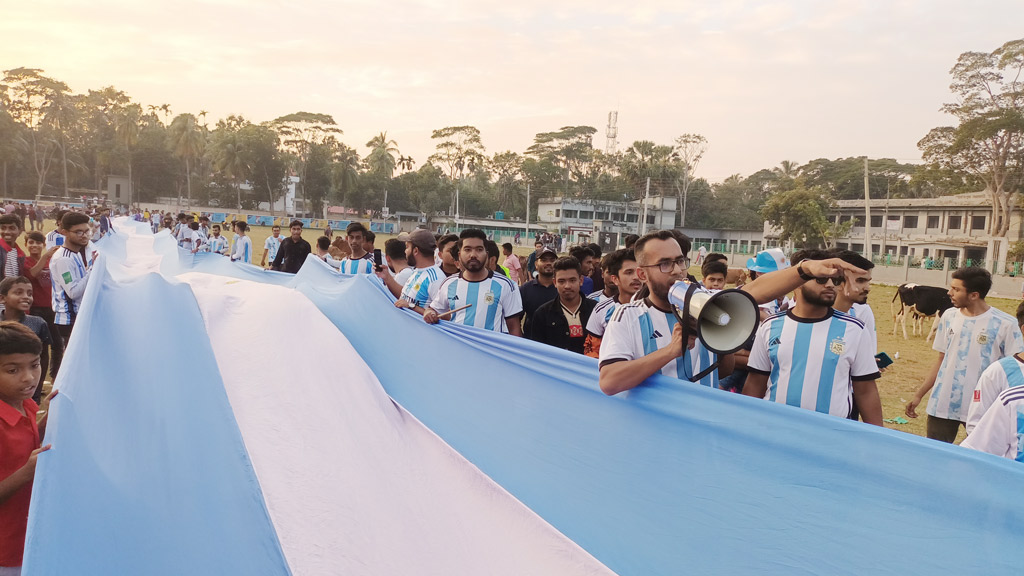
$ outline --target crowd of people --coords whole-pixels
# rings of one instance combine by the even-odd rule
[[[800,250],[787,258],[779,248],[759,252],[738,275],[722,254],[699,252],[701,280],[689,275],[691,241],[678,231],[662,230],[627,238],[625,247],[603,254],[598,245],[574,246],[561,256],[550,243],[538,237],[534,252],[521,261],[510,242],[500,246],[477,228],[444,235],[417,228],[375,247],[376,234],[353,221],[337,239],[330,228],[312,245],[302,237],[303,222],[294,220],[285,238],[277,225],[265,242],[258,265],[286,273],[298,273],[311,254],[341,274],[374,276],[394,296],[394,306],[411,310],[430,325],[443,321],[524,338],[598,359],[600,389],[610,396],[631,390],[657,373],[698,385],[882,426],[882,407],[876,382],[880,375],[874,317],[867,301],[871,288],[872,261],[846,250]],[[0,483],[0,569],[20,567],[33,476],[47,418],[37,417],[46,375],[57,377],[65,344],[70,340],[96,255],[92,241],[112,232],[109,210],[92,215],[69,209],[57,213],[57,228],[44,237],[41,224],[28,231],[16,208],[0,217]],[[954,306],[942,315],[934,347],[940,354],[928,378],[905,408],[911,418],[927,394],[927,437],[952,443],[962,425],[968,433],[964,446],[1023,461],[1024,363],[1024,302],[1014,318],[984,302],[993,281],[984,269],[966,268],[954,271],[949,292]],[[732,283],[758,305],[759,321],[750,338],[731,353],[717,353],[702,340],[675,307],[669,293],[682,281],[714,294]],[[128,216],[168,230],[182,250],[218,254],[253,265],[255,257],[246,222],[231,222],[231,241],[206,217],[132,211]]]

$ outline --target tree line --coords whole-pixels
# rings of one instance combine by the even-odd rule
[[[5,198],[73,197],[81,190],[103,189],[108,174],[128,176],[136,203],[171,197],[188,204],[256,209],[262,201],[271,205],[287,191],[288,176],[298,176],[297,194],[318,218],[325,202],[379,215],[385,203],[391,211],[487,217],[503,211],[507,218],[524,218],[528,209],[535,215],[537,199],[553,196],[599,200],[637,200],[645,195],[678,197],[677,223],[691,227],[757,229],[767,220],[782,229],[784,237],[805,244],[826,243],[839,232],[826,219],[835,200],[863,198],[863,158],[816,159],[804,164],[789,160],[746,176],[735,174],[716,184],[693,176],[709,143],[700,134],[684,134],[666,144],[642,139],[613,154],[594,147],[595,127],[568,126],[535,135],[533,144],[523,151],[488,152],[480,130],[470,125],[445,127],[432,131],[433,154],[419,161],[402,153],[399,144],[384,131],[357,148],[344,142],[343,130],[329,114],[300,111],[258,124],[237,114],[211,122],[206,112],[173,114],[169,104],[141,104],[113,86],[75,95],[67,85],[35,68],[6,70],[0,85],[0,191]],[[992,220],[994,233],[1005,233],[1022,181],[1024,121],[1020,75],[1024,61],[1024,40],[1016,40],[990,53],[963,53],[951,72],[957,103],[943,107],[959,121],[957,126],[933,128],[919,143],[925,162],[917,164],[869,158],[869,194],[875,198],[913,198],[987,190],[998,213]]]

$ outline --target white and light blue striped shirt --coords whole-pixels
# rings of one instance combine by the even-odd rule
[[[599,355],[601,365],[612,362],[639,359],[669,345],[672,340],[672,333],[678,320],[674,313],[656,308],[647,298],[616,307],[605,329]],[[707,349],[698,339],[694,347],[678,358],[666,364],[660,371],[664,375],[684,380],[697,375],[717,361],[717,355]],[[695,383],[719,389],[719,376],[717,368]],[[596,315],[596,308],[590,319]]]
[[[236,235],[234,245],[234,249],[232,253],[232,260],[245,262],[251,264],[252,262],[252,246],[251,239],[247,236]]]
[[[985,413],[1003,391],[1009,388],[1024,386],[1024,372],[1021,367],[1021,362],[1014,356],[1008,356],[997,361],[984,370],[975,389],[968,413],[966,424],[966,431],[969,436]]]
[[[203,247],[204,251],[225,255],[227,254],[228,246],[228,241],[226,237],[222,236],[211,236],[208,241]]]
[[[416,268],[405,284],[399,298],[407,300],[411,306],[426,307],[434,299],[440,283],[447,277],[438,266],[431,266],[426,268]]]
[[[54,323],[58,325],[72,325],[78,313],[85,290],[90,270],[84,262],[80,253],[71,251],[67,247],[62,247],[56,251],[49,264],[52,291],[51,304],[55,315]]]
[[[1024,387],[1010,387],[998,395],[992,405],[985,413],[974,430],[960,445],[964,447],[989,453],[1019,462],[1024,462]]]
[[[613,298],[607,298],[599,302],[592,312],[585,329],[590,333],[599,338],[603,336],[609,321],[618,307],[619,303],[617,297]]]
[[[1015,317],[991,306],[987,311],[977,316],[966,316],[958,308],[951,308],[942,314],[932,348],[945,354],[939,369],[926,410],[929,415],[941,418],[957,420],[966,422],[974,391],[982,373],[988,366],[1002,358],[1024,351],[1024,340]]]
[[[46,248],[49,249],[59,245],[63,245],[64,240],[64,236],[56,229],[55,229],[46,234]]]
[[[792,310],[769,317],[758,328],[747,365],[748,371],[768,375],[768,385],[764,399],[846,418],[852,409],[853,381],[875,380],[879,375],[874,356],[872,340],[863,323],[849,315],[830,308],[825,317],[818,319],[806,319],[795,316]]]
[[[445,278],[439,285],[435,296],[429,306],[439,313],[457,309],[471,303],[472,307],[452,314],[451,322],[497,332],[508,333],[506,318],[515,317],[523,312],[522,299],[517,285],[507,277],[490,272],[484,280],[474,282],[463,279],[461,274]]]
[[[364,258],[354,259],[349,257],[341,260],[337,267],[340,272],[346,274],[374,274],[373,266],[374,267],[373,261]]]
[[[273,263],[276,258],[279,249],[283,238],[270,235],[265,241],[265,250],[268,250],[267,259],[268,263]]]

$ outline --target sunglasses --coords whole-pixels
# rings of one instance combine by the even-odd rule
[[[814,279],[817,284],[821,285],[825,285],[827,282],[832,281],[833,286],[838,286],[842,285],[845,281],[845,276],[839,276],[837,277],[817,277]]]

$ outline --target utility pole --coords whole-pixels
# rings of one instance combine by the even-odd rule
[[[648,203],[650,184],[650,177],[647,177],[645,191],[643,199],[643,203],[641,221],[639,229],[639,235],[644,236],[647,231],[647,219]]]
[[[685,228],[685,222],[689,181],[689,165],[684,163],[684,177],[683,198],[683,202],[680,215],[680,228]]]
[[[527,185],[527,191],[526,222],[526,226],[525,237],[529,240],[530,213],[530,182]]]
[[[870,206],[869,183],[868,159],[865,155],[864,166],[864,186],[865,208],[865,233],[864,256],[870,260],[872,258],[871,247],[871,237],[870,233],[871,227],[871,213]],[[884,222],[883,224],[883,232],[884,230]]]

